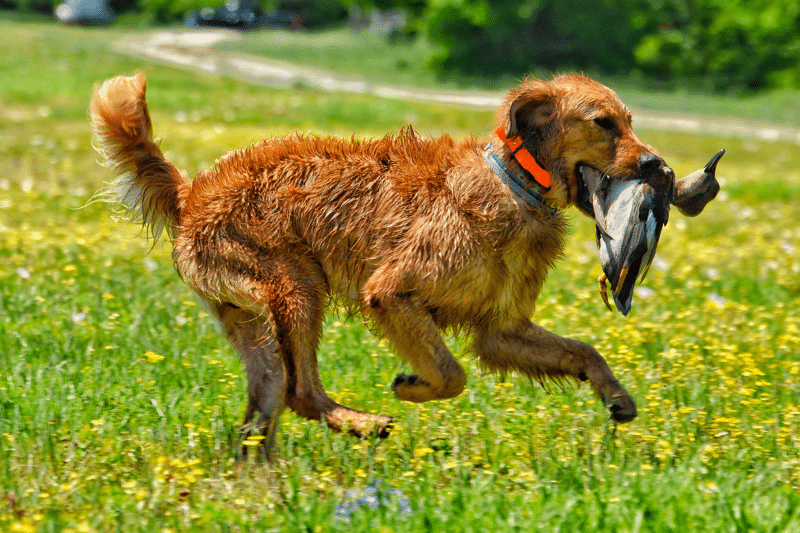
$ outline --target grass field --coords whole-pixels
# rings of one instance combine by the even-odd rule
[[[794,145],[644,131],[639,136],[658,147],[680,176],[701,167],[721,146],[729,151],[720,165],[724,193],[698,219],[687,219],[674,212],[662,237],[658,257],[628,319],[606,311],[595,286],[600,271],[590,221],[575,216],[566,255],[545,285],[534,320],[550,330],[595,344],[640,405],[639,419],[616,427],[586,386],[542,387],[519,378],[482,375],[465,350],[465,338],[448,341],[468,369],[468,391],[454,400],[417,406],[395,400],[388,387],[401,365],[388,347],[353,319],[331,314],[319,354],[323,383],[345,404],[394,415],[399,424],[386,441],[358,441],[286,412],[279,440],[281,460],[272,467],[251,459],[237,464],[246,385],[243,367],[171,268],[167,244],[150,245],[136,227],[114,223],[104,206],[87,202],[109,176],[96,162],[86,118],[89,93],[97,81],[141,67],[149,78],[149,99],[155,128],[169,157],[191,174],[223,153],[264,136],[295,130],[373,137],[412,122],[420,133],[486,134],[494,113],[301,90],[271,90],[134,62],[107,52],[117,33],[0,19],[0,334],[0,530],[13,532],[322,531],[496,531],[759,532],[800,531],[800,226],[800,155]]]

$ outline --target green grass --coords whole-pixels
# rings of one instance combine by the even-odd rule
[[[344,26],[329,29],[296,31],[280,29],[269,29],[243,33],[241,39],[224,43],[219,46],[225,50],[243,52],[336,72],[343,75],[361,78],[365,76],[375,82],[411,86],[458,88],[476,86],[476,80],[466,78],[443,80],[427,67],[427,58],[435,52],[435,46],[423,38],[409,37],[390,38],[378,33],[367,31],[353,31]],[[500,88],[500,83],[486,80],[478,86],[485,88]]]
[[[657,146],[680,175],[701,167],[720,146],[729,150],[720,165],[724,195],[695,220],[673,213],[646,284],[653,294],[640,294],[628,319],[606,311],[595,290],[599,271],[591,222],[576,216],[565,256],[544,287],[535,321],[556,332],[595,344],[640,405],[640,417],[628,425],[614,426],[587,387],[548,385],[549,392],[513,375],[506,381],[479,372],[460,339],[448,340],[469,371],[468,390],[457,399],[417,406],[396,401],[387,386],[402,368],[390,349],[355,320],[331,315],[319,354],[323,383],[345,404],[395,415],[399,427],[384,441],[358,441],[286,412],[279,440],[281,459],[273,468],[253,460],[237,465],[238,429],[246,401],[244,368],[173,270],[165,243],[151,248],[137,227],[114,224],[104,206],[86,203],[109,174],[95,162],[86,117],[90,89],[106,77],[142,68],[149,78],[149,99],[156,131],[168,156],[192,173],[226,151],[266,135],[295,130],[337,134],[378,135],[411,122],[423,133],[486,134],[493,113],[301,90],[271,90],[135,62],[108,52],[107,45],[121,33],[0,19],[0,292],[0,530],[7,531],[661,531],[796,531],[800,529],[800,358],[800,231],[800,161],[793,145],[641,131],[639,136]],[[349,490],[377,484],[386,505],[356,508],[349,524],[335,518]],[[392,490],[401,491],[413,512],[408,513]]]
[[[428,68],[428,58],[436,52],[436,47],[423,37],[391,39],[369,31],[352,32],[346,28],[333,28],[322,30],[295,31],[279,29],[269,29],[245,33],[240,40],[219,45],[225,50],[242,52],[303,65],[381,84],[446,89],[503,90],[519,81],[512,77],[486,78],[467,77],[453,73],[443,76]],[[677,80],[667,83],[645,79],[611,77],[591,72],[594,77],[614,88],[626,103],[634,108],[722,117],[731,116],[754,121],[773,123],[796,127],[800,122],[800,91],[792,90],[744,95],[711,95],[703,91],[696,81]],[[542,77],[551,74],[532,64],[529,72]]]

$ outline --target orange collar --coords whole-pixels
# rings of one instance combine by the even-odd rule
[[[551,175],[539,165],[532,154],[523,146],[522,139],[518,136],[514,136],[507,140],[504,129],[501,125],[495,132],[498,136],[511,150],[518,163],[530,174],[538,184],[548,189],[551,187]]]

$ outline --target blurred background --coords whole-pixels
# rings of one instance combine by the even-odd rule
[[[26,13],[57,14],[63,19],[78,22],[129,25],[173,25],[183,22],[194,25],[216,25],[251,29],[262,26],[276,26],[313,31],[345,25],[385,33],[388,39],[409,41],[426,40],[431,48],[418,60],[439,75],[456,74],[480,77],[502,75],[518,77],[528,73],[571,69],[649,79],[670,88],[687,81],[701,88],[716,91],[737,91],[800,88],[800,3],[795,0],[576,0],[569,2],[554,0],[285,0],[263,0],[259,2],[224,2],[220,0],[71,0],[64,4],[59,0],[1,0],[0,7]]]
[[[222,2],[214,0],[0,0],[0,531],[143,531],[397,531],[698,531],[800,531],[800,139],[800,0],[516,0]],[[93,148],[87,113],[91,89],[106,78],[138,70],[148,77],[148,105],[165,155],[191,176],[223,154],[267,137],[297,132],[360,138],[382,136],[410,123],[420,135],[487,136],[501,95],[526,75],[580,70],[609,85],[632,110],[637,136],[657,148],[679,177],[701,168],[721,147],[727,150],[717,169],[723,190],[698,218],[672,213],[648,277],[637,291],[629,318],[607,312],[597,292],[598,262],[594,223],[572,210],[565,254],[542,289],[534,320],[545,329],[595,345],[639,404],[640,417],[630,425],[614,425],[590,388],[483,374],[468,352],[468,339],[447,336],[448,344],[467,369],[469,390],[454,400],[414,406],[394,398],[389,385],[404,365],[356,318],[331,312],[319,351],[321,378],[336,400],[360,409],[391,414],[398,423],[389,439],[356,441],[286,412],[282,419],[279,466],[237,461],[247,392],[245,369],[173,268],[169,242],[147,242],[138,224],[121,224],[93,194],[114,178]],[[373,489],[381,498],[340,511],[348,493]]]

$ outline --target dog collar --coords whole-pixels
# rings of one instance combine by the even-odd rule
[[[546,189],[549,189],[551,185],[551,177],[549,173],[539,165],[534,156],[523,146],[522,139],[518,136],[513,136],[510,138],[506,138],[504,127],[500,126],[495,132],[498,137],[508,146],[518,163],[533,177],[535,181]]]
[[[497,176],[513,190],[516,194],[524,199],[528,205],[546,215],[551,215],[557,212],[557,209],[544,203],[544,199],[540,192],[530,187],[526,187],[523,181],[520,177],[513,174],[497,155],[493,149],[492,143],[489,143],[485,149],[484,154],[485,158],[490,166]]]

